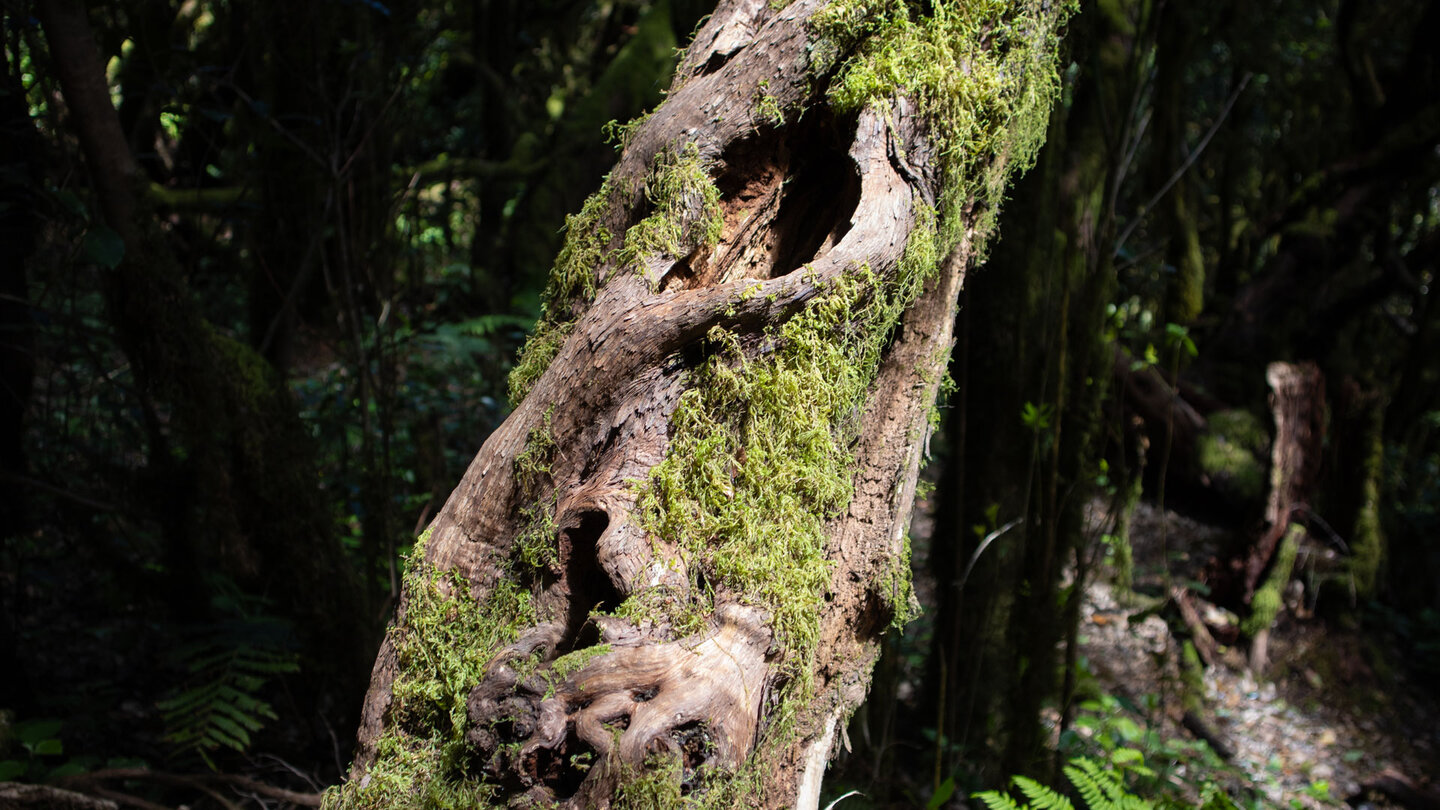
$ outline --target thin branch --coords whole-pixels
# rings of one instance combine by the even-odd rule
[[[1165,183],[1138,211],[1135,217],[1117,239],[1112,256],[1119,256],[1125,242],[1148,213],[1192,166],[1207,147],[1210,141],[1227,118],[1239,96],[1253,77],[1253,73],[1247,72],[1230,96],[1217,119],[1196,147],[1186,158]]]

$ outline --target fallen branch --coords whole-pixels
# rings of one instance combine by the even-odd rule
[[[217,792],[215,786],[232,786],[272,798],[307,807],[320,807],[322,797],[320,793],[299,792],[277,787],[243,776],[220,773],[197,775],[176,774],[140,768],[114,768],[94,771],[65,778],[61,783],[67,785],[82,785],[113,780],[145,780],[187,787],[203,792],[225,807],[238,810],[238,806]],[[98,795],[114,795],[102,788],[92,791]],[[135,802],[115,796],[116,800],[134,805]]]
[[[1191,600],[1188,588],[1177,587],[1172,590],[1172,599],[1190,633],[1197,652],[1206,666],[1213,666],[1216,662],[1217,644]]]
[[[14,783],[2,783],[0,787],[0,806],[7,808],[37,808],[45,810],[118,810],[118,804],[113,801],[46,785]]]

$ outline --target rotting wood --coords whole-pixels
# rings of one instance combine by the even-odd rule
[[[1324,429],[1324,383],[1322,374],[1313,363],[1296,364],[1276,362],[1267,366],[1267,381],[1272,389],[1271,404],[1276,426],[1275,439],[1272,446],[1271,483],[1265,514],[1267,530],[1251,548],[1244,562],[1244,599],[1249,602],[1290,523],[1292,510],[1307,503],[1317,486]]]

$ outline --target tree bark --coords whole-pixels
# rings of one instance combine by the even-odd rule
[[[1267,530],[1249,551],[1244,564],[1244,598],[1247,603],[1256,589],[1290,523],[1293,509],[1308,505],[1318,484],[1324,434],[1325,406],[1324,380],[1320,370],[1312,363],[1276,363],[1268,365],[1266,377],[1272,391],[1271,403],[1276,427],[1275,439],[1272,447],[1271,482],[1265,514]]]
[[[1055,88],[1054,53],[1062,7],[1023,1],[1004,11],[959,9],[912,21],[860,4],[800,0],[780,10],[760,0],[726,0],[695,37],[663,106],[628,130],[617,167],[569,226],[536,335],[512,378],[516,411],[488,440],[417,548],[400,607],[374,668],[350,783],[328,795],[330,806],[385,806],[422,801],[561,803],[570,807],[677,803],[685,796],[727,805],[816,806],[822,772],[866,690],[882,632],[911,614],[906,530],[933,401],[949,350],[956,297],[986,235],[1008,175],[1033,157]]]

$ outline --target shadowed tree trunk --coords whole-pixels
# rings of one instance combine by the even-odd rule
[[[511,380],[517,410],[489,439],[416,549],[397,616],[375,665],[350,782],[326,797],[332,807],[561,801],[569,806],[666,805],[688,797],[719,805],[817,806],[821,778],[842,724],[864,696],[882,632],[911,614],[906,529],[933,400],[950,346],[955,297],[989,230],[1009,174],[1032,160],[1054,95],[1056,30],[1067,9],[1044,1],[948,9],[913,19],[903,5],[800,0],[780,10],[760,0],[726,0],[698,33],[661,108],[627,128],[619,164],[570,224],[547,291],[546,311]]]
[[[160,482],[164,500],[156,516],[164,528],[166,594],[178,619],[200,622],[209,612],[206,577],[219,573],[252,593],[272,593],[280,614],[294,622],[309,659],[325,663],[310,676],[341,694],[360,686],[347,684],[349,664],[360,652],[365,630],[354,583],[320,502],[309,438],[283,380],[255,351],[222,334],[202,316],[172,249],[141,196],[144,179],[122,131],[83,3],[57,0],[37,6],[52,68],[60,80],[68,117],[78,137],[105,227],[94,228],[92,238],[113,243],[102,280],[107,313],[142,391],[150,430],[146,472]]]

